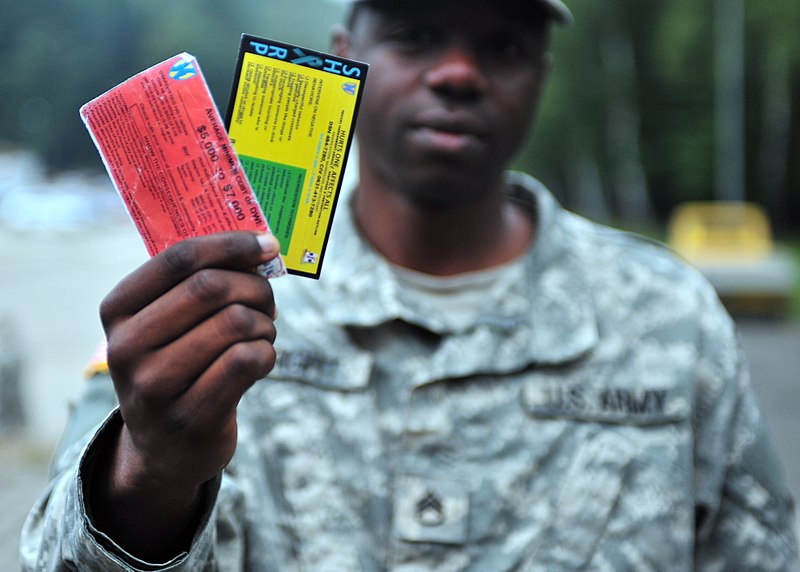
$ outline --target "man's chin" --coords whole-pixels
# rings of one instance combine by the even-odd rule
[[[481,173],[475,173],[470,170],[455,171],[452,167],[439,172],[428,169],[420,169],[416,171],[402,183],[402,189],[398,189],[412,202],[418,206],[434,210],[444,210],[461,207],[470,202],[482,199],[492,192],[496,188],[495,181],[487,177],[485,172]]]

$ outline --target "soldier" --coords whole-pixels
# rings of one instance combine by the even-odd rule
[[[576,570],[798,569],[791,503],[751,389],[732,323],[707,283],[659,245],[588,222],[562,209],[540,182],[506,169],[529,127],[550,67],[548,40],[551,24],[569,22],[570,12],[557,0],[367,0],[352,4],[346,26],[334,35],[336,52],[372,64],[358,123],[360,180],[339,208],[322,279],[282,278],[271,284],[248,271],[279,252],[272,237],[237,232],[187,240],[145,263],[117,286],[102,303],[101,313],[108,340],[108,373],[91,379],[55,464],[53,483],[28,519],[21,541],[25,569],[156,570]]]

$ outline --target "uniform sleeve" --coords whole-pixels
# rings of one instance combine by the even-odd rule
[[[73,412],[54,461],[52,480],[29,514],[22,531],[20,545],[20,562],[22,571],[65,570],[101,570],[110,571],[226,569],[237,570],[242,568],[243,544],[241,496],[233,483],[224,477],[209,484],[206,491],[206,512],[189,551],[178,555],[166,563],[151,563],[140,560],[126,552],[95,527],[87,510],[87,499],[91,492],[91,476],[95,457],[106,439],[117,432],[122,421],[115,407],[116,403],[110,378],[99,376],[89,381],[84,397]]]
[[[725,312],[718,308],[704,320],[705,337],[701,350],[695,408],[695,489],[697,534],[696,539],[696,561],[698,570],[756,570],[771,571],[799,570],[793,501],[787,487],[765,422],[754,395],[744,357],[732,322]]]

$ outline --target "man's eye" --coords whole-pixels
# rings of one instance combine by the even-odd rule
[[[533,47],[530,43],[511,37],[499,37],[490,42],[490,48],[492,53],[499,58],[508,61],[525,61],[533,59]]]
[[[433,45],[436,40],[436,36],[435,31],[424,27],[408,26],[399,27],[389,33],[389,39],[393,42],[404,48],[411,49],[418,49],[427,47]]]

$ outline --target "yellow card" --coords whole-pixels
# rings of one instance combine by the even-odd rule
[[[319,277],[350,147],[362,91],[368,68],[366,64],[276,41],[243,34],[226,120],[229,135],[270,227],[281,243],[281,253],[288,273],[315,278]]]

